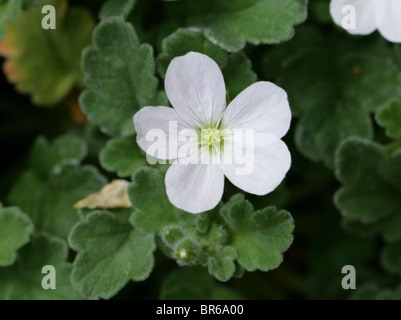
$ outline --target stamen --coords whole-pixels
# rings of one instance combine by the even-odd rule
[[[221,152],[220,151],[221,145],[224,139],[221,133],[221,130],[211,127],[209,127],[205,129],[201,129],[200,145],[202,146],[206,146],[211,152],[213,151],[217,153]]]

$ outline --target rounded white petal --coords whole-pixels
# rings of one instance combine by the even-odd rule
[[[135,114],[133,120],[137,135],[137,142],[141,149],[145,151],[149,155],[155,158],[164,160],[177,158],[177,151],[182,143],[178,137],[179,133],[186,127],[174,109],[169,107],[160,106],[158,107],[143,107]]]
[[[383,37],[392,42],[401,42],[401,0],[378,0],[376,7],[376,20],[377,26],[379,30]]]
[[[224,151],[221,167],[224,174],[235,186],[249,193],[260,195],[264,195],[272,191],[281,183],[289,169],[291,164],[291,155],[285,143],[277,137],[261,133],[255,133],[253,137],[248,136],[244,139],[246,133],[237,133],[231,142],[225,142]]]
[[[258,82],[253,84],[240,93],[229,105],[225,111],[222,118],[221,127],[226,128],[233,129],[237,128],[242,129],[253,129],[257,132],[263,132],[280,138],[286,134],[290,126],[291,118],[291,113],[286,92],[281,88],[270,82]]]
[[[376,0],[331,0],[330,5],[330,13],[332,17],[336,24],[343,28],[348,32],[352,34],[366,35],[371,33],[376,30],[377,26],[375,16],[376,4]],[[355,25],[353,26],[349,23],[352,18],[353,13],[355,13]]]
[[[218,165],[184,164],[178,164],[176,163],[171,165],[167,172],[165,177],[166,191],[170,202],[178,208],[191,213],[201,213],[212,209],[218,204],[222,197],[224,188],[224,176],[219,166]]]
[[[193,126],[216,124],[220,117],[226,106],[226,90],[223,76],[221,71],[216,62],[207,56],[196,52],[190,52],[184,56],[174,58],[168,67],[165,79],[165,87],[166,93],[172,105],[185,122]]]

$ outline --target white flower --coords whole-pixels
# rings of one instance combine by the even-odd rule
[[[336,24],[345,28],[349,33],[354,34],[365,35],[370,34],[376,30],[379,30],[383,37],[392,42],[401,42],[401,0],[331,0],[330,7],[330,13]],[[353,19],[352,15],[355,15],[355,23],[349,23],[348,19]]]
[[[135,114],[134,121],[139,146],[147,153],[155,156],[154,152],[149,151],[154,141],[151,132],[156,129],[166,135],[165,152],[156,157],[168,160],[175,159],[165,175],[166,190],[169,200],[177,207],[191,213],[198,213],[210,210],[218,204],[224,192],[224,175],[236,186],[249,193],[260,195],[264,195],[272,191],[280,184],[290,167],[291,159],[288,148],[281,139],[290,127],[291,115],[286,92],[270,82],[257,82],[244,90],[226,107],[226,90],[222,72],[216,63],[209,57],[199,53],[191,52],[184,56],[174,58],[168,68],[165,79],[165,87],[166,93],[173,107],[144,107]],[[208,162],[202,161],[188,163],[180,160],[177,152],[173,152],[174,144],[182,145],[178,134],[170,129],[172,123],[176,123],[178,130],[195,132],[197,137],[195,145],[196,153],[195,158],[207,158]],[[247,137],[244,145],[241,132],[251,132],[251,138]],[[244,173],[240,169],[245,167],[252,169]]]

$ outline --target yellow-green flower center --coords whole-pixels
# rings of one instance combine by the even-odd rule
[[[220,130],[216,128],[210,128],[210,127],[206,129],[201,129],[201,144],[204,145],[208,145],[210,149],[218,148],[220,145],[222,141],[222,136]]]

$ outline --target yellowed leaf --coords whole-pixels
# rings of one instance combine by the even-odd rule
[[[92,194],[85,198],[77,202],[73,207],[78,208],[86,207],[92,209],[128,208],[132,206],[127,193],[127,189],[129,182],[125,180],[120,179],[116,179],[111,182],[103,187],[99,192]]]

